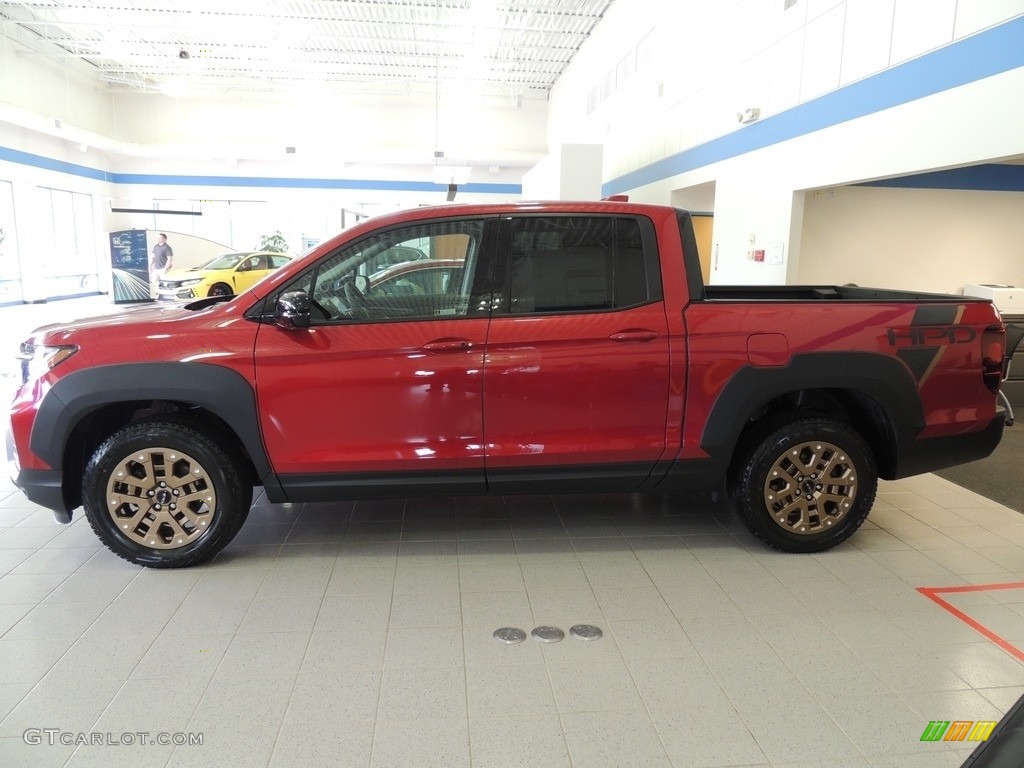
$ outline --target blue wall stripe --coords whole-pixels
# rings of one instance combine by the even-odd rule
[[[447,192],[447,186],[430,182],[420,181],[310,178],[207,176],[113,173],[0,146],[0,159],[20,164],[116,184],[134,184],[184,186],[189,185],[214,187],[221,186],[275,188],[335,189],[416,192]],[[459,192],[521,195],[521,184],[476,182],[459,185]]]
[[[20,151],[0,146],[0,159],[15,163],[102,181],[110,181],[110,173],[86,166],[66,162],[30,153]]]
[[[602,187],[603,196],[620,193],[842,123],[1024,66],[1024,17],[1019,17],[806,102],[725,135],[667,157],[607,182]]]
[[[1024,165],[1010,165],[984,164],[982,165],[918,174],[896,178],[865,182],[854,186],[931,189],[949,189],[956,190],[1024,192]]]

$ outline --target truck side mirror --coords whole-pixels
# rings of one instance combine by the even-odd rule
[[[275,324],[280,327],[289,330],[308,328],[310,324],[310,313],[311,303],[308,293],[301,291],[291,291],[282,294],[276,301]]]

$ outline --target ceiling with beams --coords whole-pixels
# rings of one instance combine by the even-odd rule
[[[614,0],[28,0],[24,2],[0,2],[0,23],[45,44],[47,54],[59,59],[77,58],[94,68],[100,82],[145,92],[215,92],[230,90],[274,91],[310,83],[361,89],[479,87],[514,96],[548,92]]]

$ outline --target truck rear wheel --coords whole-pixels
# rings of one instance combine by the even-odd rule
[[[806,418],[793,421],[776,429],[755,444],[738,466],[730,482],[730,496],[746,526],[760,539],[774,548],[788,552],[814,552],[826,550],[844,541],[862,525],[873,504],[877,488],[877,471],[872,453],[863,438],[846,424],[826,418]]]
[[[213,440],[191,427],[175,423],[141,422],[121,429],[102,444],[88,462],[83,479],[83,502],[90,525],[105,545],[122,558],[139,565],[158,568],[186,567],[208,559],[225,547],[237,533],[248,514],[252,494],[245,492],[237,462]]]

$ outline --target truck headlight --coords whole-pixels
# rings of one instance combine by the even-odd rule
[[[34,344],[30,340],[21,344],[17,357],[21,362],[22,384],[40,377],[67,359],[78,351],[79,347],[75,345],[57,345],[51,346]]]

